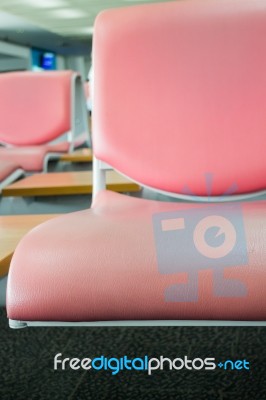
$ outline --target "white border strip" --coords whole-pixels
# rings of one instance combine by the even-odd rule
[[[170,326],[209,327],[216,327],[220,326],[229,327],[251,327],[266,326],[266,321],[240,321],[204,320],[179,320],[181,321],[173,320],[142,320],[108,321],[86,322],[69,322],[47,321],[20,321],[9,319],[9,324],[10,328],[16,329],[28,327],[93,327],[156,327]]]

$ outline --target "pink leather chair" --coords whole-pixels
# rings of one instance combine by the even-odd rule
[[[136,325],[182,324],[221,325],[266,324],[266,204],[264,200],[233,202],[264,193],[266,186],[265,132],[266,72],[266,4],[263,0],[195,1],[144,5],[107,11],[100,14],[96,20],[93,46],[94,80],[94,201],[91,209],[59,217],[43,224],[31,231],[19,244],[12,259],[7,288],[7,313],[12,328],[41,325]],[[109,166],[155,191],[198,202],[173,202],[149,200],[130,197],[105,190],[105,169]]]
[[[0,193],[5,186],[7,186],[16,180],[24,175],[24,171],[20,168],[19,164],[9,161],[1,161],[0,159]]]
[[[0,142],[6,146],[0,148],[0,160],[15,160],[26,172],[35,172],[47,169],[48,160],[52,158],[58,158],[58,153],[73,151],[74,147],[89,140],[89,135],[85,99],[81,79],[78,73],[71,71],[54,71],[50,72],[13,72],[0,75]],[[61,137],[58,143],[53,142]],[[62,140],[65,135],[66,139]]]

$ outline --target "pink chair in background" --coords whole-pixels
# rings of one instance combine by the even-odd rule
[[[7,288],[7,312],[11,327],[62,325],[72,326],[137,325],[266,325],[266,201],[242,201],[266,192],[265,132],[266,72],[266,3],[260,0],[196,1],[152,4],[112,10],[101,13],[96,20],[93,45],[94,81],[93,114],[94,120],[93,142],[94,148],[94,201],[91,209],[62,216],[47,222],[32,230],[19,244],[12,259]],[[180,203],[133,198],[105,190],[105,171],[109,166],[154,191],[191,201]]]
[[[55,71],[51,72],[13,72],[0,75],[0,141],[5,147],[0,147],[0,160],[15,160],[26,172],[46,171],[49,158],[58,158],[58,154],[64,152],[70,152],[77,146],[89,140],[89,132],[84,92],[80,75],[72,71]]]

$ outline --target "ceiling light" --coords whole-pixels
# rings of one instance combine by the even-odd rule
[[[57,9],[52,11],[52,15],[57,18],[71,19],[80,18],[88,16],[88,14],[81,10],[77,9],[70,9],[65,8],[61,9]]]
[[[83,18],[88,16],[88,14],[81,10],[70,8],[63,8],[61,9],[52,11],[52,15],[57,18],[63,18],[67,19],[78,18]]]
[[[75,27],[69,28],[54,28],[55,31],[63,35],[71,35],[75,36],[84,35],[92,35],[93,33],[93,28],[92,26],[90,27],[85,27],[73,28]]]
[[[68,4],[63,0],[23,0],[23,2],[25,5],[29,5],[33,7],[40,8],[51,8],[64,7]]]
[[[94,31],[94,27],[92,25],[91,27],[87,27],[83,28],[80,29],[80,32],[86,34],[90,34],[92,35]]]

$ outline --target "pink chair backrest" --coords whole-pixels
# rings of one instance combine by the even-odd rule
[[[197,195],[208,195],[205,178],[212,180],[212,195],[221,195],[231,190],[237,193],[248,193],[266,188],[266,2],[262,0],[196,0],[144,5],[105,11],[98,16],[95,26],[93,57],[94,69],[94,121],[93,144],[96,157],[110,164],[124,174],[145,185],[173,193],[193,193]]]
[[[0,74],[0,142],[13,145],[36,145],[49,142],[66,132],[70,130],[71,122],[71,87],[72,77],[75,73],[71,71],[51,71],[47,72],[19,72]]]

